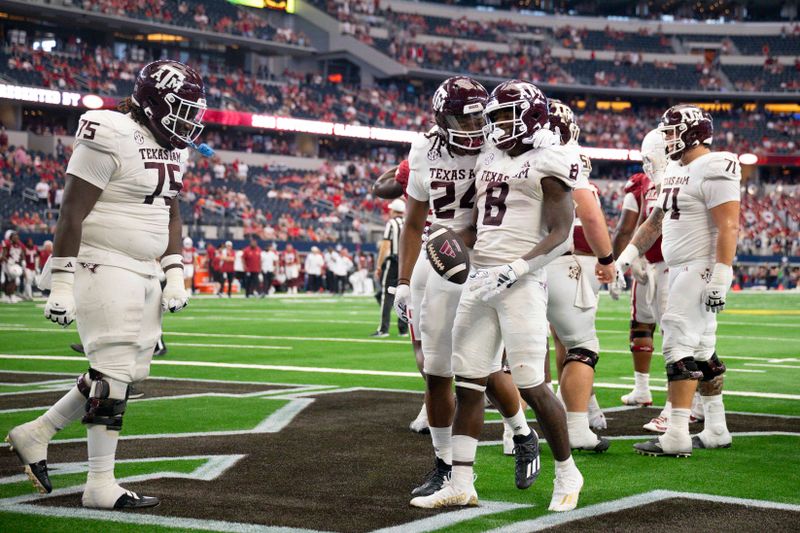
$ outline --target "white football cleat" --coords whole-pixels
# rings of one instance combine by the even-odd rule
[[[690,415],[689,422],[694,423],[701,422],[705,420],[704,411],[704,406],[701,395],[697,391],[693,398]]]
[[[426,434],[430,434],[429,424],[427,414],[426,405],[423,403],[422,407],[419,413],[415,419],[409,424],[409,429],[415,433]]]
[[[467,506],[472,507],[478,505],[478,497],[474,487],[470,487],[467,491],[463,491],[455,488],[452,483],[446,483],[442,489],[429,496],[423,496],[414,498],[410,501],[410,505],[415,507],[431,509],[449,507],[462,507]]]
[[[5,440],[9,445],[10,450],[15,453],[24,467],[26,474],[36,489],[41,493],[49,493],[53,490],[49,476],[47,462],[47,453],[49,438],[37,419],[33,421],[17,426],[10,430]]]
[[[562,512],[571,511],[577,507],[580,491],[583,485],[584,481],[582,476],[576,468],[573,474],[560,477],[558,475],[554,481],[554,489],[550,505],[548,511]]]
[[[662,414],[652,419],[647,423],[642,426],[646,430],[659,433],[665,433],[669,425],[669,417]]]
[[[623,404],[633,406],[650,406],[653,402],[651,393],[649,389],[646,391],[640,391],[635,389],[630,393],[622,396],[621,400]]]
[[[512,430],[507,427],[505,427],[502,440],[503,444],[503,454],[509,456],[514,456],[514,448],[515,444],[513,438],[514,435]]]

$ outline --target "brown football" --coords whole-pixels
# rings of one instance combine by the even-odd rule
[[[428,231],[428,239],[426,243],[427,257],[435,271],[446,280],[458,284],[462,284],[466,281],[469,274],[470,264],[468,250],[461,238],[453,231],[439,224],[432,224]]]

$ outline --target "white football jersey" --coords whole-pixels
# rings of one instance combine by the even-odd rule
[[[454,230],[463,229],[471,224],[475,193],[475,165],[479,155],[450,156],[446,146],[434,150],[435,137],[428,138],[422,136],[412,144],[408,158],[410,171],[407,188],[407,194],[418,201],[429,202],[430,213],[427,221],[438,223]]]
[[[83,223],[82,239],[78,258],[79,262],[113,265],[147,275],[157,275],[158,265],[155,260],[164,254],[168,244],[170,209],[165,199],[175,198],[181,189],[183,175],[188,156],[188,150],[170,150],[162,148],[148,129],[132,119],[130,115],[108,110],[88,111],[81,116],[73,150],[66,172],[78,177],[103,190],[97,202]]]
[[[687,165],[681,165],[679,161],[671,161],[667,166],[656,205],[664,211],[662,226],[662,251],[667,264],[671,267],[697,261],[714,262],[716,242],[718,232],[709,210],[728,201],[740,201],[741,168],[736,155],[729,152],[712,152],[699,157]]]
[[[592,168],[591,161],[589,157],[580,153],[580,146],[576,143],[568,143],[564,148],[575,152],[580,161],[580,171],[577,179],[574,185],[574,190],[583,189],[588,190],[595,195],[598,205],[600,205],[599,197],[599,193],[596,187],[588,181],[591,173]],[[577,227],[582,225],[580,220],[576,215],[573,224]]]
[[[495,148],[489,148],[480,156],[476,169],[476,200],[478,208],[477,240],[474,247],[473,260],[475,265],[481,267],[502,265],[514,261],[532,249],[549,231],[542,226],[542,213],[543,197],[541,180],[546,177],[557,178],[572,190],[581,171],[581,161],[577,151],[568,146],[554,146],[532,150],[513,158]]]

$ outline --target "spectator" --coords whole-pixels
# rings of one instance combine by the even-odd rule
[[[305,292],[315,293],[319,292],[322,287],[322,275],[325,264],[325,260],[317,246],[312,246],[311,251],[306,257],[305,263],[306,281]]]

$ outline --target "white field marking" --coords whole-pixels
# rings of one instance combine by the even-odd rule
[[[594,518],[600,515],[617,512],[675,498],[686,498],[704,502],[711,501],[711,502],[762,508],[800,512],[800,505],[786,504],[777,502],[702,494],[660,490],[649,492],[583,507],[567,513],[553,513],[534,519],[514,523],[491,530],[489,533],[517,533],[521,531],[533,532],[540,531],[587,518]]]
[[[745,437],[764,437],[781,436],[800,437],[800,432],[768,431],[759,432],[731,432],[731,436],[736,438]],[[660,435],[656,433],[646,433],[648,434],[615,436],[604,436],[607,440],[617,441],[640,440],[650,440]],[[493,440],[489,441],[479,441],[478,446],[498,446],[502,445],[502,440]],[[539,442],[545,444],[548,442],[544,436],[539,435]]]
[[[294,366],[208,362],[200,361],[154,360],[151,365],[203,367],[220,368],[234,368],[315,373],[325,373],[347,375],[370,375],[390,377],[407,377],[414,378],[420,375],[416,372],[408,372],[330,368]],[[792,394],[746,391],[735,391],[725,389],[725,395],[733,396],[795,400],[800,400],[800,394]],[[81,360],[75,357],[67,356],[26,355],[16,354],[0,354],[0,359],[30,360],[67,361]],[[618,383],[596,382],[594,387],[617,389],[628,389],[631,385]],[[660,391],[666,391],[666,387],[651,387],[651,390]]]
[[[258,345],[223,344],[192,343],[182,343],[170,342],[170,347],[174,346],[193,347],[225,348],[242,349],[246,348],[249,349],[276,350],[293,350],[294,348],[290,346],[280,346]]]
[[[800,366],[785,365],[764,363],[763,364],[755,363],[743,363],[747,366],[762,367],[769,368],[796,369],[800,370]]]
[[[164,335],[170,337],[176,336],[197,337],[222,338],[257,339],[300,341],[329,342],[380,344],[396,344],[409,345],[411,340],[361,339],[340,338],[328,337],[313,337],[279,336],[251,335],[229,334],[197,333],[165,331]],[[51,333],[72,333],[72,330],[64,328],[5,328],[0,323],[0,332],[5,331],[21,331]]]
[[[214,322],[225,321],[259,322],[268,323],[278,322],[312,324],[322,323],[331,324],[368,324],[375,325],[376,321],[336,320],[330,320],[313,318],[309,319],[270,317],[240,317],[218,316],[213,318]],[[211,318],[186,316],[188,317],[173,317],[169,319],[172,321],[178,321],[211,320]]]
[[[375,530],[371,533],[425,533],[452,526],[460,522],[491,514],[532,507],[531,505],[518,504],[505,502],[485,501],[480,501],[479,507],[467,508],[439,514],[400,525]]]

